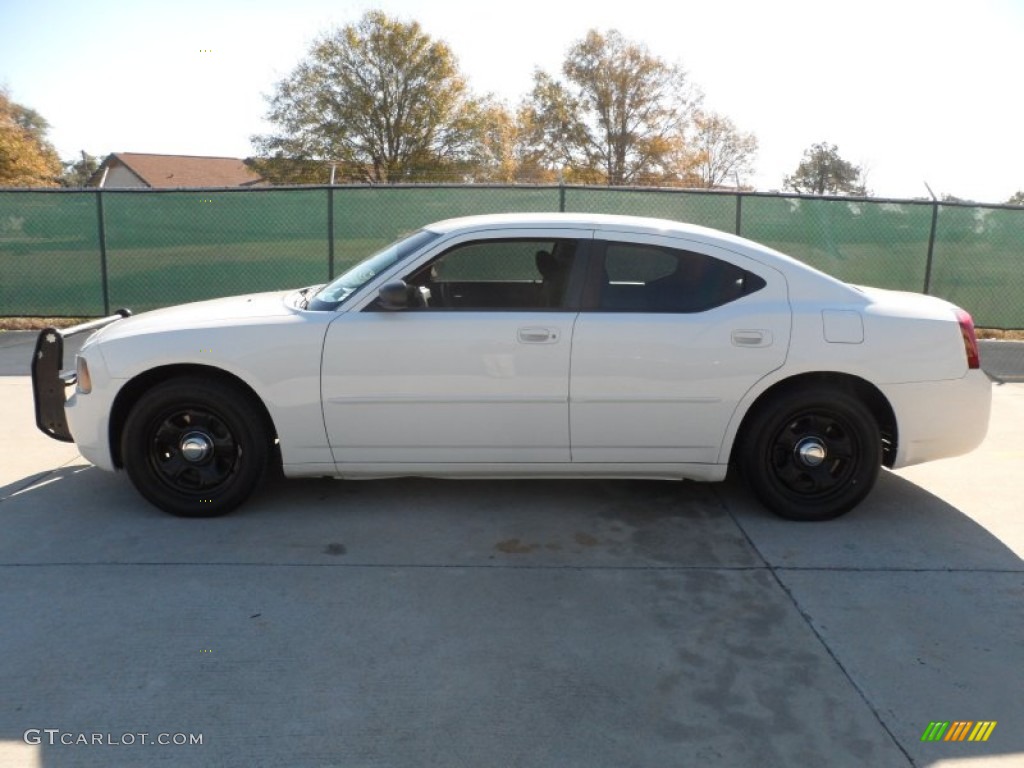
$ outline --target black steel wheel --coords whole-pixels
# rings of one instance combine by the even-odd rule
[[[761,501],[776,514],[789,519],[811,521],[831,519],[851,510],[868,494],[876,481],[881,462],[881,439],[878,426],[870,410],[853,395],[844,391],[818,388],[808,391],[791,390],[759,406],[741,437],[740,467],[749,485]]]
[[[145,393],[134,406],[126,420],[121,443],[124,466],[137,490],[154,505],[172,514],[188,517],[211,517],[225,514],[243,502],[262,479],[268,462],[269,438],[262,413],[243,392],[221,382],[190,376],[166,381]]]

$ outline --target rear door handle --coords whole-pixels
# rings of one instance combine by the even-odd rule
[[[553,343],[558,341],[558,330],[544,327],[525,327],[517,329],[517,339],[522,343]]]

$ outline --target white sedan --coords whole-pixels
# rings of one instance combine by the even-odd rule
[[[290,477],[593,477],[722,480],[732,464],[768,508],[789,519],[822,520],[847,512],[870,492],[881,466],[896,468],[968,452],[980,444],[987,430],[992,388],[981,369],[971,316],[938,298],[848,285],[767,247],[714,230],[663,220],[601,215],[521,214],[460,218],[427,226],[374,254],[326,286],[194,303],[131,316],[126,312],[72,329],[40,333],[33,368],[37,423],[48,435],[77,443],[82,456],[104,470],[125,469],[142,496],[168,513],[196,517],[225,514],[250,496],[272,463]],[[75,372],[62,373],[62,335],[98,328],[76,358]],[[64,386],[76,388],[65,402]]]

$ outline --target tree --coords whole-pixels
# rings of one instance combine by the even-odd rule
[[[758,148],[758,141],[752,133],[742,133],[737,130],[732,120],[716,113],[697,111],[694,115],[691,128],[679,163],[682,179],[688,185],[712,188],[734,181],[739,187],[738,178],[753,172],[753,161]]]
[[[485,106],[480,119],[481,133],[477,156],[474,160],[475,172],[474,181],[513,182],[518,180],[520,169],[520,149],[521,145],[520,124],[513,114],[501,104],[493,104]]]
[[[1024,206],[1024,190],[1019,190],[1009,198],[1006,202],[1006,204],[1011,205],[1019,205]]]
[[[785,177],[784,187],[800,193],[823,195],[825,194],[862,196],[867,194],[862,178],[862,168],[840,158],[837,146],[819,142],[804,152],[803,158],[793,175]]]
[[[305,157],[286,156],[282,150],[278,150],[267,156],[246,158],[243,162],[262,178],[276,184],[327,184],[331,178],[332,164],[336,169],[335,181],[366,181],[365,166],[341,164],[341,169],[338,173],[337,163]]]
[[[505,183],[525,182],[548,183],[556,181],[558,174],[544,163],[543,154],[531,145],[530,138],[534,132],[531,113],[525,107],[513,113],[506,105],[496,102],[486,102],[481,105],[479,113],[474,119],[478,127],[474,151],[465,175],[474,181]]]
[[[941,197],[941,202],[952,203],[963,203],[967,204],[975,202],[969,199],[964,198],[948,193],[943,193]]]
[[[471,119],[479,113],[448,46],[426,35],[417,22],[404,23],[372,10],[357,21],[319,39],[293,73],[279,83],[269,101],[268,119],[280,129],[276,134],[252,137],[260,158],[255,165],[273,181],[275,169],[308,172],[311,166],[321,173],[334,162],[348,173],[372,182],[396,181],[417,173],[442,171],[464,162],[472,150],[476,127]]]
[[[629,41],[614,29],[605,34],[593,29],[569,49],[562,68],[563,80],[557,80],[541,70],[535,72],[533,89],[525,106],[534,132],[529,143],[549,167],[564,168],[584,179],[600,180],[611,185],[633,184],[645,178],[663,174],[678,146],[691,113],[701,97],[680,67],[666,62],[640,44]]]
[[[85,187],[88,181],[99,168],[100,162],[97,157],[89,154],[82,149],[79,160],[70,160],[62,162],[63,170],[60,182],[63,187]]]
[[[17,187],[55,187],[61,171],[60,161],[55,150],[46,137],[48,123],[36,111],[11,101],[6,90],[0,90],[0,186]]]

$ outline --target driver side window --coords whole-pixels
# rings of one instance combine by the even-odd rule
[[[463,243],[452,248],[406,279],[409,284],[420,289],[420,295],[425,296],[426,310],[550,310],[564,307],[569,278],[576,252],[576,241],[563,239],[531,239],[482,240]]]

